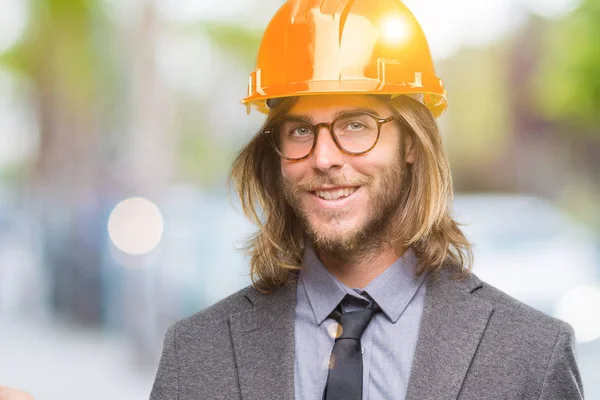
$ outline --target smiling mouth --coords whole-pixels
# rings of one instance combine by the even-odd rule
[[[316,196],[322,199],[331,201],[336,200],[342,199],[348,197],[354,193],[359,187],[353,187],[351,188],[345,188],[329,190],[317,190],[313,192]]]

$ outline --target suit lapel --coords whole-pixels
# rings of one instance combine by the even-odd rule
[[[430,278],[427,287],[425,305],[406,397],[407,400],[436,399],[456,399],[466,375],[470,364],[492,313],[493,306],[475,297],[472,293],[483,285],[473,274],[465,280],[459,281],[452,280],[445,272]]]
[[[294,322],[297,284],[294,278],[291,283],[268,295],[252,290],[246,297],[253,305],[252,309],[231,316],[229,320],[242,400],[262,400],[271,398],[275,395],[278,399],[289,400],[294,400]]]

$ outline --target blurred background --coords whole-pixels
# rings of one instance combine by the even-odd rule
[[[234,156],[262,123],[263,116],[255,112],[248,116],[239,102],[245,93],[263,30],[283,0],[231,0],[224,2],[179,0],[0,0],[0,384],[24,388],[40,399],[145,399],[149,395],[167,325],[207,306],[250,283],[245,255],[236,249],[253,229],[242,216],[235,200],[228,199],[227,173]],[[406,0],[407,4],[421,22],[449,94],[450,110],[439,120],[451,162],[456,192],[455,213],[475,247],[475,271],[479,276],[532,306],[572,324],[577,334],[577,353],[588,399],[600,399],[600,38],[600,0]]]

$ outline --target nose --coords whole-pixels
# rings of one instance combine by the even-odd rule
[[[329,129],[325,127],[320,127],[319,133],[317,137],[317,141],[312,156],[312,160],[313,168],[326,172],[332,169],[342,167],[344,162],[344,154],[337,146]]]

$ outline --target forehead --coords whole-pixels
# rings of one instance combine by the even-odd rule
[[[298,100],[288,112],[289,115],[298,116],[302,116],[313,120],[324,121],[332,119],[341,112],[356,110],[364,110],[371,111],[380,116],[386,114],[387,108],[384,101],[375,96],[363,95],[313,95],[309,96],[300,96]]]

